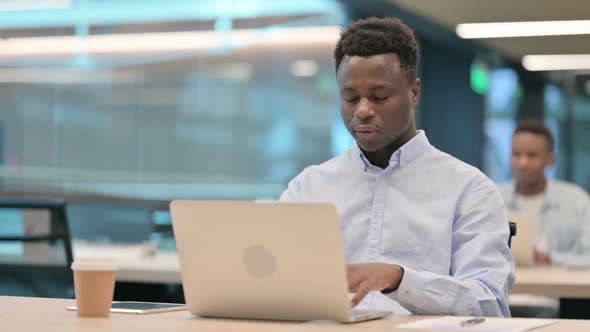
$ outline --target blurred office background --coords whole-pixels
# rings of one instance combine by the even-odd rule
[[[390,0],[309,0],[287,1],[255,0],[179,0],[157,1],[117,0],[0,0],[0,192],[9,197],[26,195],[67,198],[70,226],[74,239],[139,242],[154,238],[152,231],[170,223],[165,202],[175,198],[216,199],[276,199],[295,175],[308,165],[320,163],[346,150],[352,142],[340,118],[332,52],[341,28],[352,20],[369,16],[397,16],[416,30],[421,50],[420,74],[423,90],[417,117],[419,128],[424,129],[435,146],[475,166],[496,181],[509,180],[510,136],[519,118],[534,117],[545,120],[557,138],[558,163],[549,176],[572,181],[590,190],[590,61],[573,68],[524,68],[522,60],[525,55],[552,54],[590,54],[590,30],[582,29],[572,35],[501,38],[461,38],[456,31],[457,24],[490,22],[582,20],[590,19],[590,2],[583,0],[556,1]],[[23,215],[19,209],[0,211],[7,222],[0,223],[0,231],[17,232],[23,229]],[[15,244],[4,250],[23,250]]]
[[[582,0],[564,7],[551,1],[537,1],[532,9],[527,1],[486,3],[481,1],[361,1],[312,0],[289,3],[259,0],[196,1],[192,0],[153,1],[67,0],[21,1],[0,1],[0,99],[0,189],[9,190],[97,193],[127,197],[156,199],[189,198],[275,199],[289,180],[308,165],[321,162],[343,152],[352,142],[340,121],[332,52],[340,27],[353,19],[373,15],[398,15],[415,29],[423,51],[420,72],[424,87],[417,125],[427,131],[434,145],[482,169],[496,181],[509,179],[509,137],[517,119],[527,116],[544,118],[558,138],[559,162],[552,175],[590,188],[590,80],[584,72],[534,72],[523,69],[520,60],[524,55],[554,52],[581,53],[590,48],[587,35],[469,40],[459,38],[454,31],[456,24],[494,21],[583,19],[589,4]]]

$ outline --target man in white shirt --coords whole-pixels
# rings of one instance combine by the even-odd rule
[[[309,166],[291,182],[279,200],[290,202],[326,202],[334,204],[340,217],[349,288],[354,294],[351,305],[364,309],[392,310],[396,313],[479,316],[510,316],[507,299],[514,280],[514,265],[508,246],[509,228],[501,197],[494,184],[477,169],[437,149],[430,144],[424,131],[416,131],[414,112],[419,100],[421,83],[417,76],[418,50],[413,31],[399,20],[390,18],[370,18],[355,22],[342,32],[334,53],[342,117],[347,128],[355,140],[355,144],[342,154],[320,165]]]
[[[553,264],[577,266],[590,266],[590,197],[581,187],[563,181],[547,179],[544,170],[555,163],[554,142],[552,134],[540,121],[526,120],[519,124],[512,137],[511,166],[515,180],[499,186],[507,207],[511,211],[524,215],[531,231],[533,243],[531,249],[534,253],[534,260],[537,265]],[[510,301],[513,315],[520,316],[555,317],[559,309],[559,300],[545,297],[513,295]]]
[[[514,180],[499,186],[508,210],[520,213],[527,216],[532,230],[534,255],[536,264],[554,264],[576,266],[590,266],[590,197],[586,191],[577,185],[562,181],[549,179],[544,175],[545,168],[553,165],[555,161],[553,137],[550,132],[542,123],[532,120],[526,120],[519,124],[513,135],[511,164]]]

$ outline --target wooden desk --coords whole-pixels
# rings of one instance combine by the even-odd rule
[[[396,327],[397,325],[424,318],[426,316],[392,316],[384,319],[354,324],[341,324],[333,322],[321,321],[303,323],[200,318],[193,317],[186,311],[145,315],[123,314],[111,314],[111,318],[78,318],[75,312],[66,311],[65,307],[74,303],[74,300],[34,298],[14,297],[0,297],[0,323],[3,331],[32,331],[55,332],[84,331],[117,331],[134,332],[165,331],[169,332],[218,331],[314,331],[334,332],[343,330],[358,331],[407,331],[418,332],[422,330],[403,330]],[[535,329],[535,332],[585,332],[590,330],[590,321],[578,320],[559,320],[558,323]]]
[[[512,292],[513,294],[520,293],[540,295],[564,298],[590,299],[590,269],[570,269],[563,267],[517,267],[516,274],[516,280]]]

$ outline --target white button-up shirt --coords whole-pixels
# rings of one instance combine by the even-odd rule
[[[420,130],[417,135],[394,153],[387,168],[383,169],[370,164],[356,144],[341,155],[322,164],[308,167],[292,181],[281,197],[280,201],[326,202],[334,204],[339,212],[345,256],[348,263],[381,262],[400,265],[405,271],[399,290],[387,295],[372,291],[360,304],[360,308],[392,310],[396,313],[504,316],[509,318],[508,298],[514,279],[514,262],[508,245],[509,227],[501,197],[493,183],[477,169],[431,146],[424,132]]]
[[[538,222],[544,229],[549,254],[552,264],[565,265],[576,267],[590,267],[590,197],[584,189],[574,184],[558,180],[547,179],[543,203]],[[520,212],[516,203],[515,194],[515,181],[500,185],[500,190],[509,211]]]

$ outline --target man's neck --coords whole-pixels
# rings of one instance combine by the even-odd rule
[[[395,151],[399,149],[410,140],[417,135],[414,125],[411,130],[403,136],[389,145],[380,150],[371,152],[365,151],[361,149],[366,159],[373,165],[383,169],[387,168],[390,162],[391,157]]]
[[[546,184],[547,182],[545,177],[544,176],[541,180],[534,183],[529,184],[517,183],[516,188],[516,192],[524,196],[531,196],[543,193],[545,190]]]
[[[391,156],[395,150],[391,151],[380,150],[380,151],[371,152],[363,151],[363,155],[364,154],[366,159],[373,165],[378,167],[382,169],[386,169],[389,164],[391,157]]]

